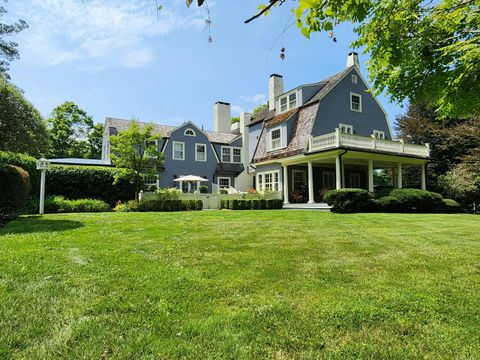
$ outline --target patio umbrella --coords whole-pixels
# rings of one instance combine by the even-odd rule
[[[207,182],[208,180],[204,178],[198,176],[192,175],[185,175],[187,176],[182,176],[173,180],[176,182]]]

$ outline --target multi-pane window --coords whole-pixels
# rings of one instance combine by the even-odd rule
[[[276,129],[275,129],[270,132],[271,138],[271,150],[279,149],[280,148],[282,143],[281,138],[281,130],[282,129],[278,128]]]
[[[258,190],[261,191],[279,191],[280,186],[279,183],[279,172],[277,171],[272,171],[274,172],[270,172],[260,173],[258,176]]]
[[[296,191],[302,191],[306,184],[306,173],[305,171],[293,170],[292,174],[293,178],[293,190]]]
[[[341,133],[349,134],[353,134],[353,126],[351,125],[345,124],[341,124],[340,122],[339,127],[339,129]]]
[[[231,162],[231,148],[229,147],[222,147],[222,162]]]
[[[383,140],[385,139],[385,133],[382,131],[377,130],[373,130],[373,134],[375,138]]]
[[[362,112],[361,95],[353,93],[351,93],[350,96],[350,106],[352,111],[361,112]]]
[[[292,109],[296,107],[296,93],[293,93],[289,95],[289,109]]]
[[[194,130],[189,128],[185,130],[184,135],[187,136],[196,136],[196,134]]]
[[[241,148],[237,147],[231,147],[225,146],[221,148],[221,154],[222,162],[227,163],[242,163]]]
[[[287,97],[284,97],[280,99],[280,111],[282,112],[287,111],[288,107],[288,101]]]
[[[218,177],[217,181],[219,188],[229,188],[231,184],[231,178],[229,177]]]
[[[196,144],[196,148],[195,159],[197,161],[206,161],[207,159],[206,148],[206,144]]]
[[[241,163],[241,149],[239,148],[233,148],[233,162],[236,163]]]
[[[173,141],[173,159],[176,160],[184,160],[185,158],[185,143],[183,142]]]

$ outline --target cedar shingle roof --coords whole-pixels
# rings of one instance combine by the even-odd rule
[[[298,108],[295,108],[280,114],[271,119],[266,121],[265,126],[267,127],[271,127],[275,125],[279,124],[289,119],[292,115],[298,111]]]
[[[227,133],[210,131],[202,130],[207,136],[212,143],[228,144],[237,138],[238,138],[239,134],[231,133]],[[109,130],[110,135],[127,130],[132,120],[127,120],[115,118],[106,117],[106,126]],[[162,125],[155,123],[142,122],[138,122],[140,129],[147,125],[153,126],[155,132],[166,138],[170,137],[171,132],[179,126]]]

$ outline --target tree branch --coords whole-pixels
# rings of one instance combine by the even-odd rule
[[[258,13],[245,21],[244,23],[246,24],[254,20],[259,17],[272,8],[275,4],[279,2],[283,2],[285,0],[270,0],[270,1],[269,5],[268,5]]]

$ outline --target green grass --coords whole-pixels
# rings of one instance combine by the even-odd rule
[[[0,230],[0,358],[48,359],[53,358],[164,358],[259,358],[480,358],[480,218],[468,215],[418,215],[372,214],[345,215],[303,211],[205,211],[185,213],[118,213],[50,215],[42,217],[21,217]]]

